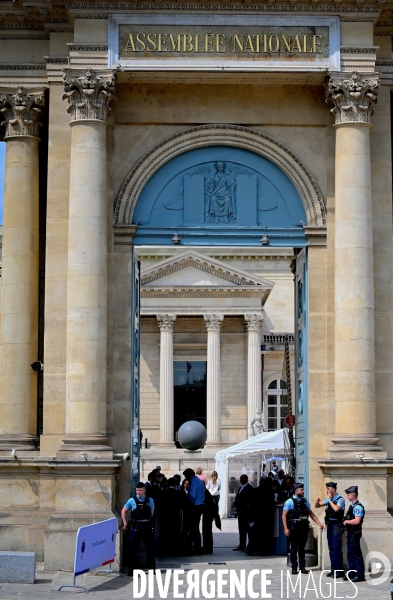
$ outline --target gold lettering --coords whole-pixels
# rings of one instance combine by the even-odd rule
[[[248,35],[244,46],[244,50],[245,52],[248,48],[252,53],[255,53],[255,50],[252,42],[251,35]]]
[[[125,50],[125,52],[128,52],[128,49],[131,48],[132,52],[135,52],[136,50],[135,45],[132,34],[129,34],[129,36]]]
[[[244,52],[243,43],[243,36],[241,33],[240,36],[234,33],[233,42],[233,51],[236,52],[236,43],[238,44],[240,51]]]
[[[156,34],[155,33],[151,33],[147,35],[147,40],[152,46],[152,47],[147,49],[150,51],[155,51],[157,47],[157,45],[153,38],[153,37],[156,38]]]
[[[143,39],[141,38],[145,38],[145,34],[143,33],[139,33],[136,38],[138,43],[141,44],[142,47],[137,50],[141,52],[145,51],[146,45]]]
[[[260,51],[260,36],[256,34],[253,35],[253,36],[255,39],[256,49],[256,53],[259,53]]]
[[[279,39],[277,35],[271,35],[269,39],[269,48],[270,52],[275,53],[277,53],[279,49]],[[275,38],[275,49],[273,49],[272,39]]]
[[[193,50],[192,35],[190,34],[184,34],[183,37],[183,52],[192,52]]]
[[[199,52],[199,34],[195,34],[194,50],[196,54],[197,53]]]
[[[205,33],[205,52],[214,52],[214,39],[212,34],[210,30],[206,35]]]
[[[181,34],[177,34],[176,39],[173,34],[169,34],[169,41],[171,46],[168,49],[168,51],[176,51],[180,52],[181,50]]]
[[[306,53],[307,51],[307,35],[303,35],[303,52]]]
[[[322,40],[322,36],[320,35],[314,35],[312,36],[313,40],[313,52],[316,53],[322,53],[321,44]],[[321,39],[316,39],[319,38]]]
[[[225,34],[216,34],[216,52],[225,52]]]
[[[290,53],[292,52],[291,48],[291,44],[292,40],[291,35],[288,35],[288,41],[284,34],[281,35],[283,36],[281,36],[284,43],[285,48],[283,48],[283,51],[286,51],[285,50]]]
[[[267,53],[267,34],[264,34],[263,39],[264,37],[264,52]]]
[[[166,40],[168,34],[163,34],[159,33],[158,36],[158,52],[167,52],[167,48],[165,46],[167,42],[167,38]]]
[[[295,47],[300,54],[302,51],[301,43],[300,42],[299,37],[300,36],[296,35],[294,40],[293,47],[293,52],[295,52]]]

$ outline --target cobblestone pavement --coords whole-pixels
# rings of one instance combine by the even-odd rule
[[[286,598],[304,598],[312,600],[326,598],[357,598],[361,600],[390,600],[390,577],[385,583],[371,586],[370,581],[357,584],[356,589],[353,583],[338,580],[335,587],[317,568],[311,570],[312,575],[291,576],[286,565],[286,557],[248,557],[243,553],[233,552],[232,548],[238,544],[237,521],[223,520],[223,531],[214,533],[214,554],[205,556],[157,559],[157,569],[160,569],[163,581],[171,569],[181,569],[185,572],[179,578],[195,582],[199,576],[199,597],[195,593],[195,588],[188,588],[186,583],[179,586],[179,592],[185,596],[174,596],[172,572],[168,593],[164,596],[160,596],[155,577],[153,594],[149,594],[148,587],[142,599],[165,597],[171,599],[175,597],[186,597],[187,590],[190,598],[262,598],[261,570],[272,570],[266,574],[266,580],[271,583],[266,586],[266,592],[271,594],[271,599]],[[28,585],[14,584],[0,584],[0,600],[49,600],[75,596],[85,597],[91,600],[119,600],[135,598],[132,577],[100,574],[96,576],[91,573],[77,578],[77,584],[85,586],[89,591],[88,595],[81,589],[64,588],[61,592],[57,591],[62,584],[72,584],[72,573],[57,572],[37,569],[35,584]],[[240,595],[235,586],[232,595],[229,583],[230,571],[245,579],[245,595]],[[220,576],[229,582],[222,587],[223,594],[218,593],[217,588]],[[209,582],[213,582],[216,587],[215,591],[211,589]],[[251,587],[247,588],[247,583],[251,579]],[[214,572],[205,573],[208,569]]]

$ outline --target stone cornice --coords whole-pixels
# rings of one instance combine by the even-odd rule
[[[354,47],[348,47],[342,46],[340,49],[341,53],[346,53],[367,54],[375,54],[378,50],[379,46]]]
[[[42,125],[40,121],[42,113],[42,109],[45,103],[43,93],[25,93],[23,87],[19,87],[14,95],[12,93],[0,95],[0,111],[4,116],[5,121],[1,124],[6,127],[5,139],[12,137],[27,136],[35,137],[39,138],[39,131]]]
[[[67,70],[63,78],[65,90],[63,98],[68,100],[69,106],[67,110],[71,115],[71,121],[90,120],[97,120],[106,122],[107,114],[110,110],[109,105],[112,101],[116,100],[115,91],[115,75],[111,72],[102,72],[89,69],[85,70]]]
[[[327,227],[315,227],[305,226],[304,229],[305,234],[310,246],[312,245],[317,246],[326,246],[327,242]]]
[[[141,288],[141,297],[146,298],[227,298],[228,296],[236,298],[262,298],[263,301],[268,295],[269,290],[261,288],[251,287],[231,288],[229,287],[217,288],[217,286],[205,287],[178,287],[180,286],[168,287],[163,286],[151,289],[147,288]]]
[[[377,100],[378,91],[379,85],[378,74],[372,73],[364,75],[355,71],[350,74],[344,73],[332,73],[328,79],[326,94],[326,102],[334,107],[330,111],[335,118],[335,124],[350,123],[365,123],[369,124],[371,116],[374,112],[373,106]]]

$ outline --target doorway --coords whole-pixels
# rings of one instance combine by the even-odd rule
[[[207,365],[207,361],[180,361],[174,360],[174,427],[175,443],[178,448],[181,447],[178,441],[178,431],[182,424],[188,421],[193,420],[198,421],[206,427],[206,385]]]

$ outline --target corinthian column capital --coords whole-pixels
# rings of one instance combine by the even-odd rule
[[[157,319],[160,329],[160,331],[173,331],[175,322],[176,320],[176,315],[166,314],[159,314],[157,315]]]
[[[223,317],[224,318],[222,314],[206,314],[205,313],[204,318],[206,325],[206,327],[208,331],[220,331],[221,325],[223,321]]]
[[[74,70],[66,72],[63,77],[65,92],[62,98],[68,100],[69,106],[67,110],[71,115],[72,121],[85,120],[98,120],[106,122],[107,114],[110,110],[109,105],[112,101],[116,100],[115,91],[115,75],[111,73],[101,73],[90,70],[83,72]]]
[[[44,97],[42,93],[25,93],[24,88],[19,86],[15,94],[9,93],[0,95],[0,111],[3,115],[5,119],[1,125],[6,127],[5,139],[12,137],[27,136],[39,138],[39,131],[42,125],[39,120],[41,116],[44,103]]]
[[[335,124],[348,123],[365,123],[369,124],[371,116],[374,112],[373,106],[377,101],[377,97],[379,85],[378,74],[368,74],[364,75],[355,71],[349,76],[345,73],[332,73],[329,77],[327,83],[326,98],[326,102],[332,106],[330,112],[335,116]]]
[[[264,317],[264,313],[256,313],[254,314],[245,314],[244,317],[244,321],[248,331],[256,331],[260,332],[261,330],[262,325]]]

